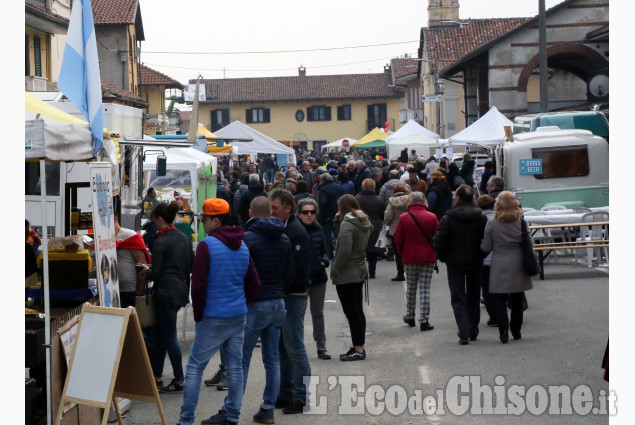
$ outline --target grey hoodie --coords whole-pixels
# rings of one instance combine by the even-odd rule
[[[336,225],[338,233],[335,249],[335,253],[330,272],[332,281],[334,285],[353,283],[360,283],[366,280],[368,273],[366,265],[366,250],[371,229],[369,217],[360,210],[356,212],[360,217],[355,217],[352,212],[347,214],[342,222]]]

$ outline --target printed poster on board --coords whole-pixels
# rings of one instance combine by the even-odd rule
[[[120,300],[118,280],[118,268],[115,238],[113,202],[111,174],[111,163],[91,163],[91,183],[93,214],[93,223],[95,254],[97,274],[97,283],[100,301],[100,305],[106,307],[120,307]]]

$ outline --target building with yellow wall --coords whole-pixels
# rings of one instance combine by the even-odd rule
[[[388,121],[389,128],[394,130],[400,127],[399,117],[404,90],[396,86],[391,66],[386,66],[383,73],[307,76],[305,68],[300,67],[298,76],[282,77],[220,79],[203,79],[207,100],[199,104],[198,121],[213,132],[237,120],[282,143],[319,150],[322,145],[345,137],[359,139],[375,127],[383,128]]]
[[[139,68],[139,95],[147,101],[148,106],[144,108],[145,115],[144,124],[144,134],[167,134],[168,131],[176,130],[176,126],[171,126],[169,117],[166,114],[166,104],[165,94],[167,89],[183,89],[183,84],[164,74],[150,68],[140,63]]]
[[[25,5],[25,90],[30,91],[47,91],[47,83],[56,81],[58,77],[64,40],[69,25],[70,7],[67,0],[46,2],[33,0],[26,0]]]

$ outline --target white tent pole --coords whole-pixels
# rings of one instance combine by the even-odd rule
[[[46,395],[47,417],[47,425],[52,425],[51,386],[51,353],[50,316],[49,276],[48,251],[48,233],[46,193],[46,173],[45,160],[40,158],[40,181],[41,195],[42,233],[43,273],[44,312],[45,316],[45,344],[46,366]]]

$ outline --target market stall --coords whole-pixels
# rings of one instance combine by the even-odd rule
[[[401,152],[404,148],[408,148],[408,155],[413,148],[418,156],[422,156],[428,157],[433,154],[435,149],[439,148],[438,140],[440,136],[422,126],[413,120],[409,120],[404,126],[386,138],[387,152],[389,160],[398,160]]]
[[[504,127],[513,127],[513,123],[501,113],[498,110],[495,106],[492,106],[488,112],[472,124],[463,130],[447,139],[447,142],[444,142],[442,147],[465,147],[470,143],[484,145],[495,146],[505,141],[506,137]]]
[[[295,151],[291,148],[255,130],[239,121],[235,121],[219,130],[214,133],[217,137],[231,141],[236,139],[251,140],[250,142],[229,142],[235,148],[238,155],[251,155],[254,157],[258,154],[275,154],[278,158],[278,164],[286,162],[280,160],[282,155],[286,155],[286,161],[296,163]]]
[[[356,150],[370,149],[373,148],[386,148],[386,138],[393,132],[389,131],[387,133],[377,127],[374,128],[374,129],[356,142],[353,145]]]
[[[348,149],[352,146],[358,141],[357,139],[349,138],[343,138],[322,146],[322,150],[337,149]],[[343,141],[346,141],[344,140],[348,141],[348,146],[343,146]]]
[[[96,153],[92,144],[92,134],[88,123],[63,112],[25,92],[25,161],[40,161],[40,185],[42,229],[48,229],[49,212],[47,206],[46,161],[105,161],[116,164],[117,151],[106,130],[104,134],[103,147]],[[47,231],[43,231],[41,236],[42,242],[42,277],[41,290],[43,297],[43,321],[38,314],[27,315],[25,330],[27,336],[25,344],[33,343],[32,347],[25,347],[27,354],[32,352],[32,363],[26,362],[34,374],[38,374],[40,381],[46,380],[47,418],[56,416],[65,376],[65,366],[64,357],[60,355],[60,338],[57,331],[75,315],[67,303],[64,308],[53,310],[51,304],[50,269],[50,261],[77,261],[87,265],[88,261],[84,252],[76,252],[72,249],[49,255],[49,239]],[[80,416],[84,419],[83,423],[95,423],[94,419],[98,416],[98,409],[85,406],[81,408],[75,406],[69,408],[62,423],[77,423]],[[41,368],[40,351],[44,352],[45,372],[41,378],[38,372]],[[88,274],[84,273],[81,284],[84,288],[89,289]],[[36,306],[27,301],[30,312],[37,313]],[[53,211],[54,214],[70,214],[70,211]],[[118,179],[112,178],[113,185]],[[77,305],[83,301],[75,301]]]
[[[156,176],[156,155],[146,155],[143,165],[146,187],[152,187],[161,192],[163,188],[182,189],[190,188],[189,202],[191,211],[199,211],[199,205],[203,205],[204,199],[216,197],[217,158],[189,147],[187,148],[164,148],[159,151],[166,156],[166,176]],[[201,224],[195,221],[195,227],[200,239],[204,234]],[[164,200],[170,200],[167,196]]]

